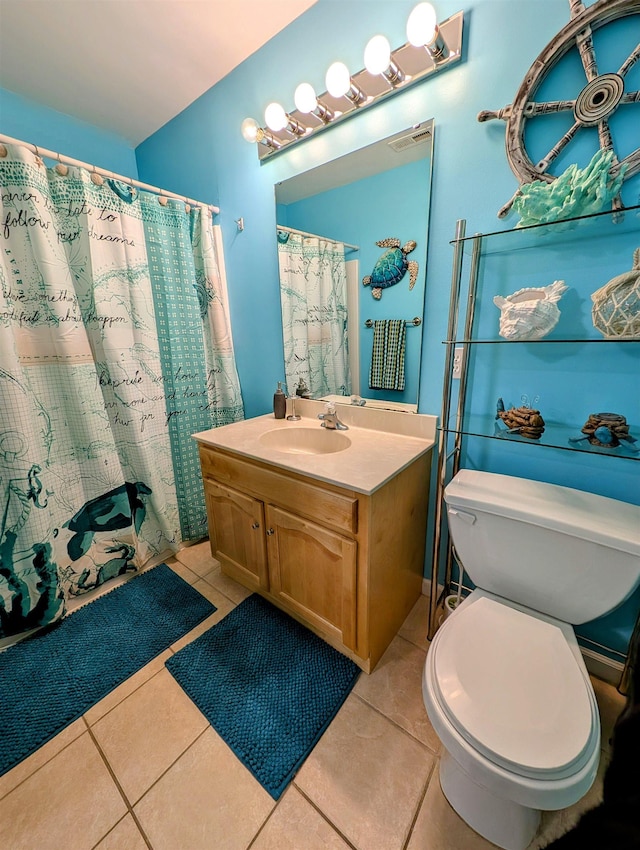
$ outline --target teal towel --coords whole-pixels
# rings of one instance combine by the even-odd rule
[[[371,365],[369,379],[369,388],[374,389],[386,389],[402,391],[405,387],[405,344],[406,324],[404,320],[375,320]]]

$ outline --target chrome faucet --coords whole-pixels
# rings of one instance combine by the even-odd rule
[[[341,422],[338,418],[334,404],[327,404],[325,413],[318,414],[318,418],[322,421],[320,426],[330,430],[348,430],[348,426]]]

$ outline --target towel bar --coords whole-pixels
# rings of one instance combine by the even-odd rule
[[[419,326],[423,323],[420,317],[416,317],[412,320],[408,320],[404,323],[408,326]],[[374,324],[373,320],[367,319],[364,324],[368,328],[373,328]]]

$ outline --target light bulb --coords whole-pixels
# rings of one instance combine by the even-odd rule
[[[287,126],[288,122],[287,116],[283,107],[278,102],[272,102],[265,108],[265,121],[267,125],[272,131],[277,132],[284,129]]]
[[[389,67],[391,59],[391,51],[388,39],[383,35],[376,35],[370,39],[365,48],[364,55],[364,62],[366,70],[373,75],[379,75],[384,73]]]
[[[249,117],[244,119],[241,125],[241,131],[243,138],[248,142],[255,143],[257,140],[259,125],[253,118]]]
[[[296,108],[301,112],[306,114],[311,112],[317,107],[318,103],[316,94],[312,85],[308,83],[300,83],[296,89],[294,95],[294,100]]]
[[[341,97],[347,94],[351,87],[350,73],[346,65],[341,62],[334,62],[327,70],[325,81],[328,93],[334,97]]]
[[[429,2],[423,2],[414,7],[408,18],[407,25],[407,39],[414,46],[424,46],[432,43],[437,31],[437,16],[434,8]]]

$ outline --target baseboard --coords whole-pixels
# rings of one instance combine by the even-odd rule
[[[624,664],[594,651],[584,647],[580,647],[583,658],[588,671],[591,675],[612,685],[617,688],[621,679],[624,668]],[[422,587],[422,594],[429,597],[431,590],[431,580],[428,578],[423,578]],[[442,585],[438,585],[438,595],[440,595],[444,589]]]
[[[588,671],[591,675],[612,685],[617,688],[621,679],[624,668],[624,664],[618,661],[609,658],[584,647],[580,647],[583,658]]]

